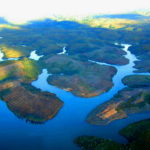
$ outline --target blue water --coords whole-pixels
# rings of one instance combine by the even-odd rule
[[[0,149],[20,150],[27,150],[25,149],[32,150],[76,150],[80,149],[72,142],[76,137],[82,135],[91,135],[98,136],[104,138],[108,138],[122,143],[127,142],[126,139],[118,134],[118,131],[129,124],[143,119],[150,118],[150,113],[132,114],[128,118],[115,121],[105,126],[99,126],[88,124],[85,120],[88,114],[97,106],[109,100],[115,94],[121,89],[125,87],[120,80],[127,75],[136,74],[132,72],[136,69],[133,68],[135,60],[137,60],[135,56],[131,54],[128,50],[129,45],[125,44],[123,50],[128,53],[124,56],[129,59],[129,64],[123,66],[119,66],[107,64],[104,65],[108,65],[116,67],[118,71],[116,75],[114,76],[113,80],[114,86],[108,92],[96,97],[90,98],[83,98],[75,96],[70,93],[60,89],[47,83],[47,79],[49,75],[46,69],[43,69],[43,72],[39,75],[38,80],[34,81],[32,85],[44,91],[48,91],[54,93],[63,101],[64,101],[64,105],[55,118],[46,122],[45,124],[40,125],[36,125],[28,123],[22,120],[17,118],[13,113],[9,111],[5,103],[0,101]],[[96,63],[101,63],[99,62],[93,62]]]

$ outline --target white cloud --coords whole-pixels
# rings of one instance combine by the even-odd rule
[[[131,11],[137,9],[139,9],[150,8],[150,0],[0,0],[0,6],[1,4],[0,12],[0,16],[4,16],[5,17],[11,21],[20,22],[26,21],[27,20],[40,18],[52,15],[52,14],[73,15],[80,15],[78,14],[84,15],[82,14],[97,13],[101,12],[108,13],[114,13],[126,11]]]

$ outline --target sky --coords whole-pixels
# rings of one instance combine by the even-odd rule
[[[16,23],[22,23],[26,21],[34,19],[38,19],[48,17],[52,15],[62,15],[66,16],[81,15],[85,15],[101,13],[119,13],[128,11],[132,11],[138,9],[150,9],[150,0],[0,0],[0,7],[1,5],[0,12],[0,16],[4,17],[10,21]]]

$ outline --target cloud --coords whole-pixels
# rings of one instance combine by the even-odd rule
[[[0,10],[0,16],[5,16],[8,20],[16,22],[22,22],[28,20],[40,18],[49,16],[53,14],[70,15],[82,15],[94,13],[115,13],[127,11],[131,11],[137,9],[139,9],[150,8],[150,1],[148,0],[10,0],[0,0],[1,7]]]

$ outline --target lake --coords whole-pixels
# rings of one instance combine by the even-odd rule
[[[1,126],[0,133],[0,145],[1,149],[8,149],[24,150],[28,149],[29,150],[80,150],[73,142],[76,137],[82,135],[91,135],[114,140],[123,143],[127,142],[126,139],[118,134],[118,131],[129,124],[143,119],[150,118],[150,113],[132,114],[128,118],[115,121],[105,126],[99,126],[88,124],[86,120],[87,115],[97,106],[107,101],[113,97],[118,91],[125,87],[121,81],[125,76],[135,74],[142,74],[140,73],[133,73],[134,69],[134,62],[138,59],[127,50],[131,46],[127,44],[121,44],[124,46],[123,50],[126,51],[125,57],[129,59],[129,64],[121,66],[119,66],[108,64],[102,64],[105,65],[109,65],[115,67],[117,70],[117,74],[113,77],[113,81],[114,85],[109,91],[99,96],[91,98],[83,98],[75,96],[69,92],[65,91],[54,86],[47,84],[47,77],[53,74],[48,73],[46,67],[39,76],[37,80],[32,82],[33,86],[42,90],[43,91],[48,91],[56,94],[64,103],[63,107],[56,116],[56,117],[50,120],[43,124],[32,124],[21,119],[19,119],[9,110],[4,102],[0,100],[0,122]],[[94,63],[101,64],[101,62],[92,62]]]

